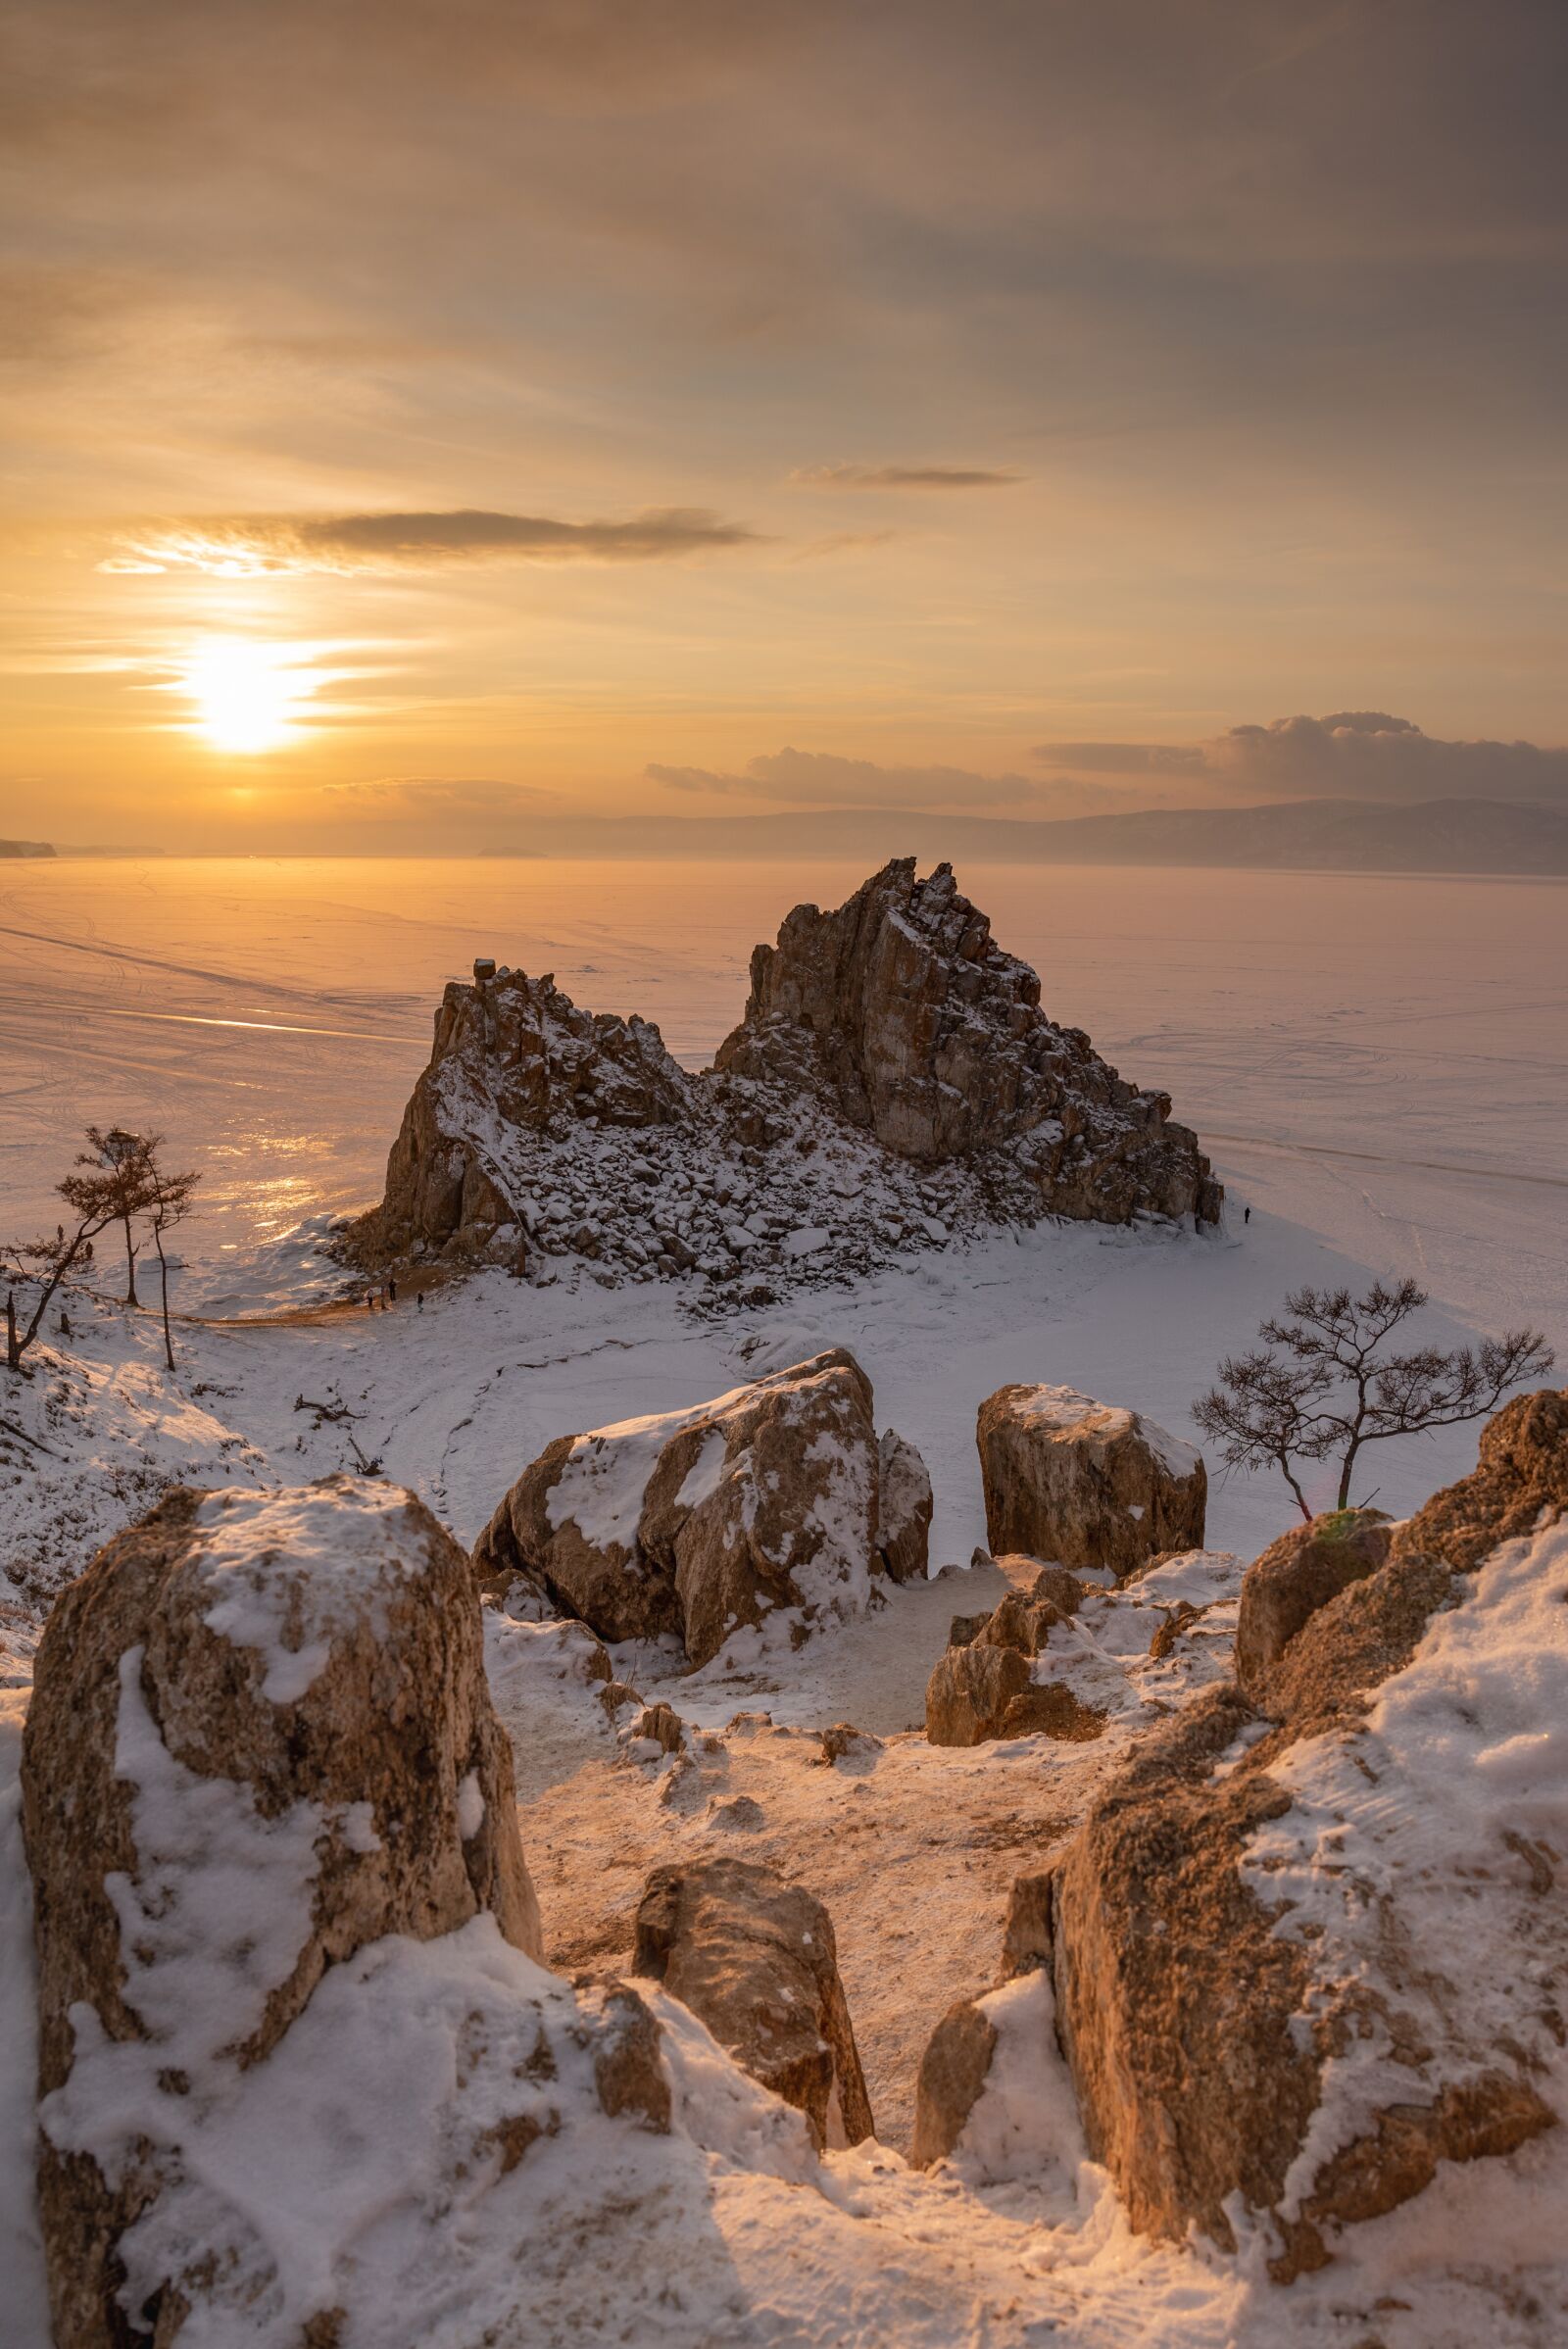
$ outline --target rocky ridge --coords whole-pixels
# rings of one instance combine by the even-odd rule
[[[585,1011],[545,977],[476,961],[473,983],[449,983],[437,1015],[433,1049],[389,1155],[384,1200],[344,1237],[348,1258],[368,1267],[408,1259],[495,1263],[544,1279],[574,1258],[605,1284],[683,1277],[721,1304],[845,1278],[997,1224],[1029,1225],[1049,1215],[1124,1224],[1140,1217],[1216,1221],[1223,1196],[1191,1131],[1170,1121],[1170,1099],[1122,1080],[1080,1030],[1060,1027],[1041,1010],[1036,974],[999,947],[945,864],[921,882],[911,858],[892,861],[833,913],[800,905],[755,956],[746,1013],[708,1071],[684,1071],[650,1022]]]
[[[1259,2237],[1270,2276],[1285,2284],[1323,2267],[1347,2247],[1347,2231],[1440,2189],[1440,2172],[1519,2152],[1562,2124],[1564,2084],[1563,1774],[1555,1727],[1568,1684],[1562,1597],[1568,1563],[1568,1393],[1520,1396],[1486,1427],[1478,1468],[1396,1527],[1366,1510],[1341,1512],[1286,1535],[1247,1570],[1239,1611],[1239,1685],[1221,1679],[1143,1737],[1063,1853],[1016,1884],[1002,1972],[1043,1971],[1033,2053],[1065,2057],[1089,2152],[1109,2171],[1136,2229],[1176,2242],[1195,2227],[1229,2253]],[[961,2150],[974,2114],[1029,2051],[1001,2052],[986,1999],[959,2002],[940,2027],[923,2068],[916,2142],[929,2160]]]

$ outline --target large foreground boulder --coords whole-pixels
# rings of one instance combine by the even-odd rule
[[[994,1554],[1016,1550],[1073,1568],[1108,1568],[1122,1579],[1157,1554],[1202,1548],[1206,1506],[1206,1472],[1200,1454],[1134,1411],[1099,1402],[1065,1386],[1013,1384],[996,1391],[980,1407],[977,1427],[990,1548]]]
[[[466,1558],[416,1498],[383,1483],[339,1477],[295,1492],[176,1493],[106,1547],[58,1603],[40,1645],[23,1756],[24,1826],[34,1892],[40,2035],[39,2196],[57,2340],[76,2349],[173,2336],[202,2273],[209,2282],[249,2224],[224,2203],[207,2131],[225,2096],[280,2047],[324,1981],[384,1935],[423,1943],[474,1925],[534,1959],[540,1954],[539,1914],[518,1839],[511,1755],[485,1688],[479,1616]]]
[[[700,2018],[741,2068],[806,2115],[817,2149],[859,2142],[874,2133],[872,2115],[839,1973],[832,1922],[821,1901],[763,1867],[724,1858],[662,1867],[650,1877],[637,1915],[633,1972],[656,1981]]]
[[[1058,2028],[1075,2081],[1091,2153],[1107,2167],[1138,2228],[1178,2241],[1193,2226],[1230,2248],[1243,2213],[1271,2230],[1278,2280],[1324,2264],[1344,2227],[1390,2212],[1427,2188],[1441,2165],[1510,2154],[1565,2118],[1563,2035],[1568,1912],[1560,1840],[1568,1794],[1560,1727],[1568,1708],[1568,1395],[1543,1393],[1511,1403],[1483,1433],[1480,1466],[1400,1527],[1320,1522],[1258,1561],[1247,1690],[1219,1686],[1143,1741],[1052,1875],[1045,1906]]]
[[[576,1615],[608,1641],[676,1634],[697,1666],[710,1660],[739,1626],[762,1624],[776,1610],[799,1610],[803,1622],[862,1611],[875,1575],[891,1567],[901,1580],[924,1571],[930,1485],[912,1447],[875,1436],[870,1384],[850,1353],[834,1349],[688,1410],[634,1420],[558,1440],[525,1470],[502,1501],[473,1550],[474,1570],[482,1588],[503,1591],[518,1577],[560,1611]]]

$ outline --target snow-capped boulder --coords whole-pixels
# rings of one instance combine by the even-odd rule
[[[834,1349],[683,1411],[628,1421],[554,1442],[510,1489],[475,1546],[472,1563],[482,1587],[500,1590],[520,1576],[555,1608],[577,1615],[609,1641],[677,1633],[694,1664],[709,1662],[738,1626],[762,1624],[775,1611],[798,1609],[805,1623],[862,1612],[884,1556],[877,1543],[881,1454],[873,1425],[871,1386],[850,1353]],[[896,1499],[914,1480],[901,1453]],[[898,1534],[912,1548],[914,1538],[906,1521]]]
[[[1510,2155],[1568,2119],[1568,2059],[1561,2028],[1568,1903],[1560,1857],[1568,1828],[1568,1394],[1544,1393],[1514,1401],[1484,1431],[1479,1468],[1391,1533],[1386,1559],[1319,1604],[1276,1655],[1262,1710],[1235,1686],[1215,1686],[1144,1739],[1052,1874],[1049,1905],[1057,2028],[1075,2081],[1090,2152],[1108,2169],[1137,2228],[1179,2241],[1193,2226],[1230,2249],[1244,2221],[1264,2227],[1278,2281],[1325,2264],[1348,2226],[1392,2212],[1432,2186],[1442,2165]]]
[[[934,1503],[931,1480],[917,1448],[891,1429],[883,1432],[878,1444],[878,1497],[875,1543],[879,1563],[890,1578],[897,1584],[925,1578],[929,1560],[929,1535]]]
[[[1236,1677],[1250,1696],[1260,1700],[1271,1670],[1311,1616],[1349,1584],[1369,1577],[1387,1561],[1391,1540],[1390,1523],[1382,1511],[1362,1508],[1326,1513],[1284,1534],[1249,1567],[1243,1584],[1235,1641]]]
[[[701,2019],[741,2069],[806,2114],[817,2149],[859,2142],[874,2133],[872,2115],[838,1968],[832,1921],[819,1899],[765,1868],[737,1860],[715,1859],[661,1867],[651,1876],[638,1910],[633,1973],[654,1979]]]
[[[1120,1222],[1139,1210],[1216,1218],[1221,1195],[1190,1130],[1169,1123],[1169,1099],[1129,1085],[1096,1053],[1083,1031],[1059,1027],[1040,1009],[1040,983],[1032,968],[995,945],[988,918],[960,894],[947,862],[921,882],[912,857],[893,860],[833,912],[800,905],[784,919],[776,946],[756,949],[744,1020],[719,1048],[714,1066],[771,1088],[808,1089],[897,1155],[926,1164],[986,1154],[1024,1170],[1049,1212]]]
[[[35,1904],[40,2039],[40,2204],[58,2338],[79,2349],[128,2338],[113,2308],[122,2265],[141,2298],[166,2294],[169,2313],[194,2287],[185,2264],[193,2225],[212,2254],[246,2223],[222,2203],[202,2148],[223,2099],[297,2028],[320,1982],[385,1934],[426,1941],[482,1919],[500,1943],[539,1956],[539,1913],[518,1839],[511,1753],[486,1690],[478,1611],[465,1555],[414,1496],[380,1482],[341,1477],[291,1492],[178,1492],[104,1549],[58,1602],[40,1644],[23,1755],[24,1824]]]
[[[994,1554],[1023,1552],[1072,1568],[1108,1568],[1122,1579],[1158,1554],[1202,1548],[1206,1504],[1206,1472],[1200,1454],[1131,1409],[1104,1404],[1064,1386],[1013,1384],[996,1391],[980,1406],[977,1428],[990,1547]]]

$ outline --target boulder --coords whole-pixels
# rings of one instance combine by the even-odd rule
[[[1121,1580],[1162,1552],[1202,1548],[1206,1502],[1206,1474],[1200,1454],[1132,1410],[1101,1403],[1067,1387],[1012,1384],[996,1391],[980,1407],[977,1429],[990,1545],[994,1554],[1017,1550],[1072,1568],[1109,1568]]]
[[[931,1481],[919,1451],[891,1429],[881,1435],[878,1445],[879,1472],[875,1549],[883,1570],[895,1584],[925,1579],[928,1569],[930,1529],[934,1504]]]
[[[1311,1615],[1352,1582],[1367,1578],[1386,1562],[1392,1535],[1385,1513],[1369,1509],[1351,1509],[1323,1514],[1282,1536],[1250,1566],[1243,1582],[1235,1643],[1235,1675],[1249,1694],[1260,1698],[1273,1667]]]
[[[629,1733],[632,1739],[653,1741],[664,1754],[677,1754],[684,1750],[686,1742],[685,1726],[680,1717],[668,1703],[661,1701],[643,1710]]]
[[[1561,1952],[1568,1930],[1568,1886],[1531,1821],[1560,1815],[1565,1793],[1555,1737],[1568,1697],[1568,1394],[1541,1394],[1511,1403],[1483,1433],[1479,1467],[1399,1527],[1362,1521],[1326,1542],[1309,1531],[1266,1553],[1253,1606],[1252,1693],[1219,1685],[1144,1738],[1052,1873],[1046,1898],[1031,1889],[1021,1940],[1050,1946],[1059,2036],[1075,2081],[1090,2151],[1109,2172],[1138,2229],[1179,2242],[1193,2226],[1230,2249],[1243,2213],[1273,2229],[1272,2275],[1281,2282],[1326,2263],[1345,2229],[1424,2192],[1441,2164],[1505,2156],[1562,2119]],[[1359,1544],[1353,1576],[1341,1580],[1336,1550]],[[1301,1616],[1324,1578],[1341,1586]]]
[[[719,1048],[714,1067],[779,1092],[809,1091],[899,1156],[926,1165],[958,1159],[994,1159],[1026,1178],[1045,1211],[1121,1222],[1140,1210],[1216,1219],[1222,1195],[1191,1131],[1169,1122],[1169,1098],[1129,1085],[1096,1052],[1083,1031],[1058,1026],[1042,1011],[1036,972],[995,944],[987,917],[960,894],[947,862],[921,882],[912,857],[893,860],[833,912],[800,905],[785,918],[775,946],[756,949],[744,1020]]]
[[[741,2068],[806,2115],[817,2148],[858,2143],[874,2133],[872,2116],[838,1969],[832,1922],[819,1900],[763,1867],[722,1858],[660,1868],[650,1877],[638,1911],[633,1972],[657,1981],[703,2022]]]
[[[22,1765],[25,1842],[34,1890],[40,2038],[39,2199],[57,2339],[82,2349],[128,2340],[115,2304],[128,2229],[137,2228],[138,2261],[160,2257],[162,2198],[184,2192],[184,2146],[218,2088],[274,2052],[323,1981],[383,1935],[427,1942],[480,1919],[529,1957],[540,1956],[540,1916],[518,1839],[511,1752],[485,1685],[479,1613],[466,1557],[416,1498],[379,1481],[340,1476],[293,1492],[176,1492],[104,1549],[54,1608],[39,1649]],[[172,2300],[157,2337],[173,2338]]]
[[[1036,1679],[1032,1660],[1046,1652],[1051,1628],[1078,1611],[1085,1588],[1060,1567],[1040,1568],[1027,1593],[1014,1585],[988,1614],[953,1618],[948,1647],[931,1675],[926,1691],[926,1733],[929,1743],[966,1746],[998,1738],[1042,1734],[1068,1740],[1088,1740],[1102,1734],[1106,1718],[1059,1681]],[[1027,1561],[1003,1559],[1002,1564],[1024,1565]]]
[[[987,2081],[998,2043],[998,2030],[978,2004],[966,1998],[954,2003],[937,2026],[923,2053],[917,2076],[915,2117],[909,2156],[911,2166],[922,2170],[954,2153]]]
[[[608,1641],[676,1633],[694,1665],[709,1662],[738,1626],[762,1624],[775,1610],[798,1609],[806,1622],[863,1611],[877,1566],[881,1451],[875,1435],[870,1385],[850,1353],[834,1349],[688,1410],[634,1420],[554,1442],[512,1487],[477,1542],[472,1561],[481,1589],[504,1590],[519,1576],[559,1610],[578,1616]],[[903,1444],[893,1455],[895,1515],[901,1562],[913,1562],[917,1532],[898,1512],[915,1480]]]
[[[983,1632],[972,1643],[945,1649],[928,1682],[925,1702],[926,1737],[931,1744],[964,1747],[995,1739],[1039,1735],[1074,1741],[1093,1739],[1103,1732],[1105,1716],[1083,1702],[1061,1682],[1036,1682],[1028,1656],[1015,1645],[987,1642]]]

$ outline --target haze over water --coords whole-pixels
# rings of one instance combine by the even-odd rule
[[[481,954],[556,978],[582,1004],[657,1020],[672,1052],[699,1066],[741,1014],[751,951],[802,898],[836,905],[865,876],[859,868],[804,858],[793,864],[489,860],[80,860],[13,864],[0,871],[0,1165],[8,1235],[54,1221],[52,1187],[88,1120],[165,1130],[176,1158],[204,1169],[203,1217],[189,1229],[190,1302],[253,1301],[287,1289],[310,1253],[279,1239],[303,1221],[368,1203],[428,1041],[441,987]],[[1083,1028],[1128,1077],[1164,1088],[1209,1149],[1233,1195],[1299,1222],[1368,1262],[1416,1273],[1442,1298],[1485,1326],[1524,1312],[1568,1338],[1559,1232],[1568,1191],[1568,993],[1561,883],[960,864],[957,877],[1006,947],[1035,964],[1051,1015]]]

